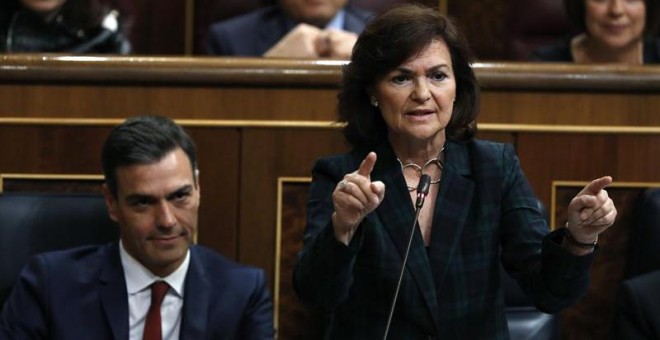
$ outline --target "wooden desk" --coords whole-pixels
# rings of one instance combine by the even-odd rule
[[[55,174],[100,174],[100,146],[111,128],[126,117],[141,114],[161,114],[174,118],[186,127],[198,145],[203,197],[200,212],[199,241],[239,261],[265,268],[273,288],[278,208],[278,180],[285,177],[308,177],[314,160],[320,156],[348,150],[336,126],[331,123],[335,118],[336,97],[343,62],[215,58],[76,57],[23,55],[0,56],[0,173]],[[553,208],[551,194],[553,181],[584,181],[604,175],[612,175],[617,182],[660,183],[660,113],[660,67],[594,66],[507,63],[503,64],[475,64],[476,74],[483,87],[479,137],[515,144],[523,168],[535,192],[547,206]]]

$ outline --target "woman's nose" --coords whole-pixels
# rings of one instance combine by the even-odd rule
[[[615,15],[621,14],[623,11],[623,1],[625,0],[610,0],[609,3],[608,8],[609,12]]]
[[[427,82],[424,80],[417,80],[419,81],[415,81],[415,85],[411,97],[414,101],[418,102],[423,103],[429,100],[431,96],[428,86]]]

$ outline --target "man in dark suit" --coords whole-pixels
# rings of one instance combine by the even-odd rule
[[[181,127],[165,117],[143,116],[129,119],[112,131],[103,148],[103,164],[105,179],[103,190],[110,216],[120,226],[120,241],[101,246],[90,246],[37,255],[22,271],[15,287],[0,316],[0,337],[14,339],[54,338],[59,339],[148,339],[153,331],[158,339],[269,339],[274,337],[272,305],[265,283],[263,271],[234,263],[209,249],[191,244],[197,228],[200,188],[194,143]],[[161,302],[157,301],[157,287],[163,287]]]
[[[268,7],[212,25],[207,36],[206,50],[208,54],[219,55],[254,56],[299,58],[318,58],[322,57],[341,58],[349,58],[358,34],[362,32],[370,15],[347,4],[348,0],[280,0],[279,5]]]
[[[660,339],[660,317],[657,316],[660,312],[660,269],[652,272],[629,279],[623,282],[618,292],[617,299],[615,320],[613,326],[612,339]]]

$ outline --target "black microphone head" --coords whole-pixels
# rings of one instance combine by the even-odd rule
[[[417,188],[417,193],[425,195],[428,194],[430,188],[431,180],[430,176],[426,174],[422,174]]]

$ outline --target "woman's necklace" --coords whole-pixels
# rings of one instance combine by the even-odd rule
[[[404,165],[398,157],[397,158],[402,170],[405,174],[406,169],[412,169],[418,173],[419,173],[420,178],[422,174],[424,174],[426,169],[430,166],[434,165],[438,167],[442,172],[443,167],[443,163],[440,158],[444,150],[444,146],[440,151],[438,156],[427,161],[421,166],[411,162]],[[431,185],[440,183],[441,179],[439,176],[437,179],[431,179]],[[416,186],[411,186],[406,183],[407,187],[410,192],[417,190]]]

